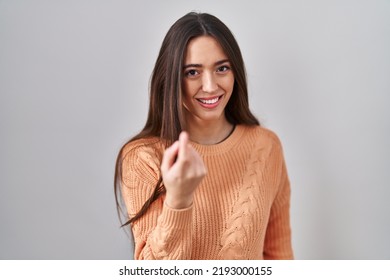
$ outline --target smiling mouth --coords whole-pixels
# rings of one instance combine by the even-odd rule
[[[209,99],[211,98],[205,99],[201,98],[197,98],[198,101],[204,104],[211,105],[215,104],[221,99],[222,95],[217,97],[216,97]]]

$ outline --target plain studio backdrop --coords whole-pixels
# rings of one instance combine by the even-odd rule
[[[131,241],[119,226],[113,192],[114,167],[117,153],[123,143],[142,128],[146,119],[148,103],[148,87],[151,72],[164,36],[173,22],[191,10],[214,14],[227,24],[234,34],[241,48],[247,68],[251,109],[264,125],[277,133],[283,144],[292,190],[291,220],[295,255],[297,259],[390,259],[390,147],[390,0],[286,1],[134,1],[127,0],[103,1],[0,0],[0,259],[128,259],[132,257]]]

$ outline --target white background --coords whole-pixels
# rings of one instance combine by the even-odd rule
[[[113,177],[116,155],[122,144],[143,127],[147,115],[149,78],[163,38],[173,22],[191,10],[213,13],[229,26],[241,47],[248,73],[251,108],[263,125],[275,131],[282,140],[292,187],[292,202],[291,215],[294,251],[297,259],[390,259],[390,207],[388,202],[390,195],[390,114],[387,109],[390,103],[390,1],[382,0],[296,1],[133,1],[127,0],[99,1],[0,0],[0,259],[129,259],[132,254],[129,239],[119,227],[113,195]]]

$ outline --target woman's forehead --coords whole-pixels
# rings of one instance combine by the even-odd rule
[[[187,64],[214,64],[217,62],[225,60],[228,58],[218,41],[214,38],[210,36],[201,36],[193,39],[189,42],[186,49],[184,62],[187,66]]]

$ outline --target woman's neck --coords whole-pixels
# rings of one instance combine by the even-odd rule
[[[223,141],[230,136],[234,128],[234,125],[230,123],[225,119],[212,123],[208,122],[197,121],[197,122],[192,121],[187,124],[187,130],[190,136],[190,140],[199,144],[204,145],[211,145],[219,143]]]

